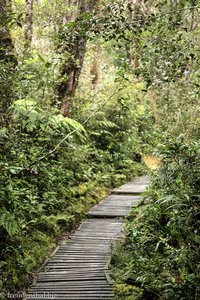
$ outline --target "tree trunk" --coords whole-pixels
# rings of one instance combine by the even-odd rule
[[[24,23],[24,29],[25,47],[25,53],[29,48],[30,50],[32,40],[33,30],[33,0],[26,0],[25,18]]]
[[[144,15],[149,13],[152,5],[155,0],[131,0],[129,1],[130,7],[134,8],[129,12],[129,19],[130,23],[134,23],[138,28],[143,25],[142,24]],[[131,41],[131,43],[126,45],[126,51],[127,61],[129,65],[136,69],[139,68],[140,64],[140,38],[139,33],[136,32],[134,37],[133,40],[133,45]]]
[[[63,21],[63,25],[66,25],[68,23],[76,20],[78,11],[78,0],[65,0],[65,4],[68,8],[68,13],[64,16]]]
[[[134,39],[134,68],[137,69],[139,67],[140,63],[140,40],[138,35],[136,33],[136,35]],[[138,23],[140,22],[141,14],[141,10],[142,0],[137,0],[135,5],[134,20],[138,22]]]
[[[61,113],[65,116],[70,115],[72,100],[75,94],[82,68],[84,60],[86,49],[86,30],[82,28],[81,23],[85,22],[83,14],[86,13],[91,13],[95,5],[96,0],[78,0],[77,16],[75,22],[76,24],[74,28],[73,28],[68,36],[68,41],[60,50],[61,54],[68,53],[68,58],[63,60],[60,70],[59,78],[59,82],[57,88],[58,94],[58,98],[61,104]]]
[[[100,48],[99,44],[97,44],[93,46],[93,57],[90,67],[90,71],[91,79],[92,89],[95,90],[99,80],[99,66],[100,52]]]
[[[10,6],[6,0],[1,0],[0,3],[0,87],[1,85],[0,92],[0,108],[1,118],[5,113],[9,107],[12,99],[12,84],[13,72],[15,67],[17,63],[14,53],[14,49],[12,41],[8,27],[8,12],[10,8]]]

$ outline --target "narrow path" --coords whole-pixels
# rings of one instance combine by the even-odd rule
[[[61,245],[39,273],[32,287],[28,293],[27,299],[45,299],[66,300],[70,299],[77,300],[82,300],[111,299],[114,297],[112,289],[112,284],[108,272],[108,268],[111,251],[112,243],[122,236],[123,219],[128,213],[132,206],[137,205],[140,200],[140,196],[148,184],[148,178],[144,176],[131,183],[126,184],[118,189],[115,189],[111,195],[93,208],[88,213],[88,218],[84,221],[76,232],[71,236],[69,240]]]

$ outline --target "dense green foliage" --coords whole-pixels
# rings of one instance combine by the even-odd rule
[[[157,141],[154,151],[161,161],[160,166],[156,173],[152,174],[152,181],[146,196],[146,201],[139,207],[133,210],[126,222],[125,231],[126,239],[118,248],[114,254],[112,264],[117,299],[143,300],[148,299],[178,299],[182,300],[199,299],[200,295],[199,284],[199,258],[200,243],[199,220],[199,200],[200,168],[199,161],[200,157],[199,148],[199,29],[197,22],[199,18],[199,12],[195,1],[176,1],[172,3],[166,2],[157,5],[154,9],[153,14],[148,23],[144,24],[138,33],[139,38],[141,62],[135,73],[145,81],[147,90],[151,97],[152,107],[156,121],[154,137]]]
[[[125,228],[126,236],[126,240],[124,244],[120,246],[113,258],[115,283],[118,299],[198,299],[200,294],[199,285],[199,274],[200,270],[199,259],[200,236],[199,225],[200,221],[199,214],[200,207],[199,203],[200,163],[199,143],[195,142],[187,143],[183,143],[181,138],[177,141],[168,139],[159,151],[162,158],[162,165],[153,177],[152,182],[147,193],[148,200],[141,206],[133,210],[128,219]]]
[[[141,157],[157,149],[156,155],[161,156],[161,169],[154,176],[148,195],[149,201],[130,215],[126,227],[126,239],[113,258],[117,295],[122,299],[198,299],[198,293],[199,211],[198,195],[199,175],[198,163],[199,113],[199,35],[199,12],[198,1],[192,0],[170,1],[121,1],[85,1],[83,6],[81,1],[51,0],[33,1],[33,7],[27,6],[25,0],[12,0],[12,11],[9,0],[0,2],[0,11],[5,17],[0,19],[0,147],[0,251],[0,287],[5,291],[18,290],[28,285],[35,270],[55,245],[58,238],[75,227],[90,207],[105,196],[108,190],[147,171],[141,161]],[[62,109],[64,103],[65,115]]]
[[[110,119],[114,114],[114,109],[107,112],[100,112],[95,122],[90,120],[87,130],[76,121],[50,111],[46,112],[40,108],[36,107],[34,101],[17,100],[11,110],[12,125],[1,129],[1,140],[4,145],[1,155],[1,215],[0,219],[1,229],[1,267],[3,271],[2,279],[5,287],[9,288],[12,280],[12,289],[24,283],[27,276],[44,258],[50,246],[54,246],[53,239],[62,233],[71,230],[83,216],[89,207],[105,196],[106,189],[116,186],[142,172],[140,164],[134,161],[134,149],[129,149],[127,142],[119,136],[128,134],[128,128],[115,129],[119,126]],[[62,137],[74,130],[78,130],[63,143],[59,150],[40,161],[41,156],[48,154],[50,150],[54,149]],[[134,146],[132,140],[130,145]]]
[[[2,80],[1,91],[4,96],[1,100],[1,111],[5,111],[1,117],[0,140],[1,147],[0,154],[0,196],[1,200],[0,209],[0,288],[4,291],[15,291],[26,287],[29,283],[34,271],[39,266],[55,245],[57,238],[73,229],[84,216],[85,212],[98,201],[102,199],[111,188],[144,172],[142,165],[137,161],[136,154],[141,152],[145,136],[138,128],[142,126],[150,129],[152,124],[150,107],[141,103],[137,110],[133,109],[137,87],[130,88],[132,95],[127,91],[127,85],[122,82],[113,85],[116,75],[112,79],[112,85],[108,91],[101,89],[97,97],[93,98],[92,92],[87,90],[90,84],[86,83],[85,92],[78,92],[73,105],[73,117],[63,117],[60,113],[55,88],[57,84],[59,70],[62,59],[56,49],[58,33],[54,26],[63,26],[58,22],[70,8],[65,6],[64,1],[60,1],[59,11],[53,1],[47,2],[43,1],[35,6],[34,31],[35,44],[24,52],[23,22],[24,7],[25,3],[21,1],[13,1],[13,13],[10,17],[12,21],[6,24],[13,36],[18,63],[14,71],[6,59],[0,62]],[[129,99],[125,108],[120,100],[123,90]],[[149,123],[145,124],[146,113],[149,115]],[[47,39],[42,30],[46,30]],[[49,48],[45,44],[45,38],[48,44]],[[45,14],[48,8],[49,14]],[[40,22],[42,16],[44,21]]]

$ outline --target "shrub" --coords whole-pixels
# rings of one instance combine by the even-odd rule
[[[199,285],[200,257],[200,233],[199,228],[200,222],[199,181],[200,175],[199,154],[199,143],[195,141],[184,144],[180,137],[178,140],[169,139],[160,150],[160,156],[162,159],[162,165],[152,179],[152,183],[147,193],[148,199],[144,205],[132,210],[125,227],[126,239],[114,254],[112,264],[118,299],[169,299],[180,300],[197,299],[200,295]],[[135,298],[135,289],[139,289],[137,298]],[[122,291],[118,288],[122,285],[124,287]]]

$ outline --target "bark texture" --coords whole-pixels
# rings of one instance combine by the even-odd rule
[[[134,24],[136,28],[138,25],[138,28],[143,25],[143,19],[145,15],[148,15],[152,4],[153,4],[154,0],[133,0],[135,1],[130,0],[130,4],[133,8],[130,12],[129,17],[129,21]],[[126,45],[126,50],[127,60],[129,64],[130,65],[134,68],[136,69],[140,67],[140,39],[139,35],[136,30],[133,40],[133,43]]]
[[[72,99],[74,97],[83,65],[86,50],[87,36],[87,29],[81,25],[85,24],[85,13],[91,13],[97,1],[91,0],[79,0],[77,7],[77,15],[75,19],[75,25],[71,31],[68,35],[68,40],[60,49],[61,54],[66,54],[67,58],[63,60],[60,70],[58,87],[57,88],[58,94],[58,98],[61,104],[61,113],[65,116],[69,116],[71,111]]]
[[[12,100],[12,82],[14,70],[17,63],[14,53],[14,47],[12,41],[12,40],[8,27],[8,21],[10,6],[10,1],[2,0],[0,2],[0,87],[1,85],[0,92],[0,113],[2,117],[9,107]]]
[[[100,52],[100,48],[99,44],[97,44],[93,46],[93,57],[92,62],[90,67],[90,71],[91,79],[92,88],[94,91],[98,83],[99,79],[99,68]]]
[[[24,19],[24,29],[25,47],[25,51],[27,51],[31,46],[32,39],[33,33],[33,0],[26,0],[25,21]]]
[[[134,40],[134,67],[136,70],[139,66],[140,64],[140,40],[136,33]],[[142,0],[137,0],[135,4],[134,17],[134,21],[139,23],[140,21],[141,16],[141,12]]]

